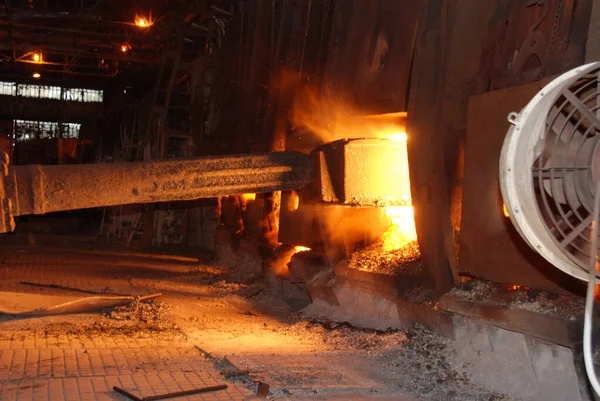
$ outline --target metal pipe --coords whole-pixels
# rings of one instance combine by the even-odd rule
[[[251,155],[239,155],[176,160],[168,160],[131,163],[70,165],[43,165],[9,166],[4,182],[5,198],[12,203],[10,214],[14,216],[118,205],[189,200],[247,193],[255,193],[302,188],[312,181],[311,162],[308,156],[293,151]]]

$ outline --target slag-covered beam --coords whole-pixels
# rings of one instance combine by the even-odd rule
[[[302,188],[312,181],[311,161],[308,156],[294,152],[277,152],[254,155],[238,155],[189,159],[107,164],[10,166],[5,163],[3,177],[0,181],[0,201],[3,205],[0,220],[5,220],[6,224],[0,223],[0,232],[12,230],[12,225],[6,217],[127,204],[190,200],[248,193],[257,193]]]
[[[373,206],[406,205],[411,204],[411,197],[406,142],[375,138],[365,139],[345,139],[325,144],[313,152],[316,162],[317,177],[316,188],[321,201],[354,206]]]

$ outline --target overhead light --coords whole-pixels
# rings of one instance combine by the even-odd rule
[[[41,77],[41,74],[37,72],[34,72],[32,76],[33,78],[38,79]]]
[[[122,44],[120,48],[121,52],[125,53],[129,51],[131,49],[130,45],[126,44]]]
[[[140,16],[136,15],[135,20],[135,25],[142,28],[147,28],[151,26],[152,24],[152,22],[148,19],[145,17]]]
[[[32,53],[32,58],[33,62],[37,63],[41,63],[43,62],[43,58],[42,53],[37,52],[33,52],[35,53]]]

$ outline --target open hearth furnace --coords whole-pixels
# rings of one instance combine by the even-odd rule
[[[408,153],[411,135],[406,133],[406,113],[347,118],[326,137],[308,125],[316,139],[295,147],[294,138],[286,138],[289,151],[149,162],[58,166],[12,166],[6,156],[0,162],[0,233],[14,230],[17,216],[93,207],[212,198],[218,198],[219,225],[215,231],[215,250],[223,266],[235,265],[246,283],[265,276],[275,283],[290,306],[310,316],[330,318],[381,330],[406,328],[415,322],[456,341],[457,362],[496,358],[503,352],[524,366],[535,362],[534,358],[553,358],[555,369],[580,369],[578,351],[583,299],[560,282],[549,291],[543,273],[523,275],[513,273],[514,265],[499,270],[492,265],[469,263],[484,251],[490,258],[504,248],[469,248],[469,244],[484,241],[492,230],[508,238],[508,218],[515,219],[522,230],[518,215],[521,210],[509,196],[504,206],[497,204],[499,184],[486,179],[487,186],[473,185],[474,169],[466,169],[463,228],[459,239],[461,262],[455,278],[456,288],[441,292],[436,287],[431,268],[422,259],[412,199],[415,188],[409,177]],[[580,184],[594,179],[569,170],[554,178],[559,182],[544,183],[563,164],[555,163],[532,171],[541,179],[539,194],[542,198],[553,191],[569,202],[575,199]],[[568,250],[586,249],[584,237],[590,232],[590,213],[575,225],[573,213],[555,232],[571,227],[572,231],[558,238],[558,245],[569,239],[582,240]],[[540,376],[535,385],[547,389],[553,383],[567,394],[577,393],[580,381],[575,373],[561,381]],[[468,202],[495,209],[485,222],[474,220],[478,212],[466,210]],[[250,234],[275,231],[277,236],[259,244]],[[506,368],[507,380],[518,380],[522,373]],[[264,218],[267,198],[278,212]],[[467,165],[472,167],[478,155],[467,148]],[[494,387],[488,376],[477,378],[477,384]],[[586,158],[597,148],[582,142]],[[419,202],[428,199],[428,191],[419,188]],[[501,257],[514,258],[513,244]],[[516,389],[515,394],[526,395],[530,388]],[[562,156],[574,161],[570,147]],[[488,162],[498,173],[497,162],[489,158]],[[482,196],[467,196],[475,187]],[[479,171],[485,171],[487,165],[479,164]],[[281,190],[281,198],[272,195]]]

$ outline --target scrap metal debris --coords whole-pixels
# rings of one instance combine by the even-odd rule
[[[348,267],[354,269],[388,275],[421,273],[422,265],[420,261],[420,253],[418,244],[415,240],[399,249],[388,251],[383,250],[383,241],[378,241],[367,247],[353,252],[347,262]]]
[[[451,364],[452,352],[448,346],[450,341],[437,335],[417,324],[415,324],[406,330],[406,340],[401,348],[393,352],[388,352],[381,355],[380,359],[384,364],[386,371],[403,392],[416,396],[420,399],[435,401],[442,400],[465,401],[495,401],[508,400],[507,395],[494,392],[478,387],[471,382],[471,378],[465,373],[458,373]]]
[[[402,345],[406,338],[403,332],[391,329],[383,331],[379,330],[360,328],[353,325],[347,322],[334,322],[326,320],[312,320],[297,323],[290,330],[294,332],[301,333],[303,337],[312,338],[323,343],[332,349],[337,350],[346,350],[350,349],[355,351],[376,352],[397,348]]]
[[[22,285],[40,288],[56,289],[69,291],[89,294],[106,295],[119,295],[110,292],[107,287],[104,291],[96,291],[87,289],[83,289],[54,284],[40,283],[33,282],[27,281],[19,281],[19,284]]]
[[[253,297],[257,295],[263,291],[264,287],[260,285],[254,284],[242,289],[239,291],[239,295],[243,297],[248,299]]]
[[[113,390],[118,393],[121,394],[134,401],[157,401],[172,398],[198,394],[203,393],[218,391],[227,389],[229,387],[226,385],[219,385],[213,386],[200,388],[196,389],[173,392],[164,394],[145,397],[139,397],[123,389],[116,386],[113,387]]]
[[[270,388],[269,384],[262,382],[259,381],[257,384],[257,388],[256,395],[257,397],[266,398],[269,394]]]
[[[4,307],[0,307],[0,314],[15,316],[43,316],[91,312],[128,305],[137,301],[143,301],[153,299],[163,295],[159,293],[141,297],[127,296],[99,296],[85,297],[48,307],[44,307],[31,310],[17,310]]]

